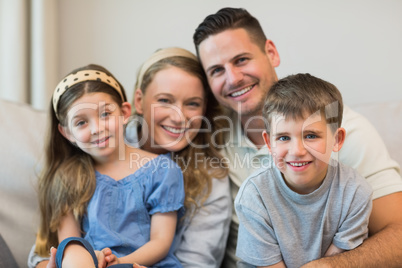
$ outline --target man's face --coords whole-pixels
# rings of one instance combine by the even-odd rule
[[[199,55],[213,93],[218,101],[223,105],[235,111],[241,115],[249,117],[257,115],[261,115],[262,108],[265,96],[272,84],[278,80],[274,68],[278,66],[280,62],[278,53],[273,43],[269,39],[266,43],[264,51],[254,43],[251,40],[245,29],[239,29],[229,30],[210,36],[199,45]]]

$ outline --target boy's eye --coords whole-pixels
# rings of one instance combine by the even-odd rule
[[[111,113],[106,111],[104,112],[103,112],[100,114],[101,118],[104,118],[109,116],[110,114]]]
[[[317,135],[312,134],[308,134],[307,136],[306,134],[306,139],[313,139],[317,138]]]
[[[281,141],[286,141],[290,140],[290,137],[286,136],[285,136],[278,137],[278,140]]]

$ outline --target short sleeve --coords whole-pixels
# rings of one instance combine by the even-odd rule
[[[152,174],[148,177],[150,179],[147,192],[146,205],[150,214],[171,212],[172,211],[177,211],[183,207],[184,199],[184,188],[182,171],[178,165],[169,158],[164,156],[160,156],[154,160],[152,164],[153,164],[149,171]]]
[[[397,192],[402,191],[402,182],[399,166],[390,156],[383,141],[375,128],[366,118],[345,106],[343,122],[342,124],[346,131],[346,138],[343,146],[339,153],[339,161],[357,170],[370,184],[373,190],[373,199],[388,195]]]
[[[265,266],[272,265],[281,261],[282,259],[281,252],[273,229],[270,223],[269,216],[258,191],[253,183],[249,179],[241,188],[235,202],[235,207],[239,220],[238,244],[237,244],[236,255],[244,261],[255,266]]]
[[[354,182],[359,182],[356,191],[348,196],[352,199],[346,198],[343,202],[350,204],[345,219],[341,224],[333,240],[334,245],[341,249],[348,250],[354,249],[361,244],[368,236],[368,223],[372,208],[372,191],[371,186],[367,183],[363,177],[356,173],[356,177]],[[355,188],[356,186],[352,185],[348,188]]]

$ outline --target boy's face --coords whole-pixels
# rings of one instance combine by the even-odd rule
[[[287,119],[282,115],[274,116],[271,120],[271,129],[270,134],[264,132],[263,137],[271,153],[276,165],[283,175],[286,183],[293,191],[302,194],[307,194],[312,192],[320,186],[326,175],[330,158],[333,151],[338,152],[342,146],[345,135],[345,129],[339,128],[334,134],[330,129],[325,120],[318,112],[305,119]]]

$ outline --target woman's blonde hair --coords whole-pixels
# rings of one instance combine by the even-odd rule
[[[224,138],[223,133],[219,130],[226,127],[227,121],[219,118],[223,113],[218,103],[212,93],[210,89],[203,69],[196,57],[190,52],[184,49],[178,48],[168,48],[159,50],[144,63],[138,74],[135,89],[140,89],[144,95],[148,86],[152,81],[158,72],[167,68],[174,66],[200,79],[204,89],[204,96],[206,103],[206,107],[205,120],[202,120],[201,129],[209,129],[212,131],[200,131],[192,141],[192,144],[184,148],[180,151],[171,153],[173,159],[182,168],[184,181],[185,195],[184,205],[187,212],[186,216],[192,216],[203,204],[210,194],[212,189],[212,178],[224,178],[228,173],[228,168],[222,158],[218,147],[224,145]],[[205,157],[201,164],[197,160],[200,156]],[[163,55],[159,57],[155,57],[156,54]]]
[[[44,167],[38,179],[38,193],[40,213],[40,223],[37,235],[35,251],[42,256],[48,256],[51,245],[56,247],[59,241],[57,231],[59,227],[62,217],[71,212],[79,223],[86,210],[86,208],[95,190],[96,183],[95,178],[95,172],[92,158],[64,137],[58,130],[58,125],[67,127],[67,112],[72,104],[86,93],[101,92],[109,94],[117,104],[121,105],[126,99],[123,87],[119,84],[122,92],[122,96],[112,87],[104,82],[96,81],[83,81],[68,88],[59,99],[57,106],[57,116],[53,107],[53,100],[50,104],[49,115],[48,135],[45,145],[45,160]],[[103,72],[111,76],[110,72],[101,66],[92,64],[74,70],[70,74],[85,70],[94,70]]]

